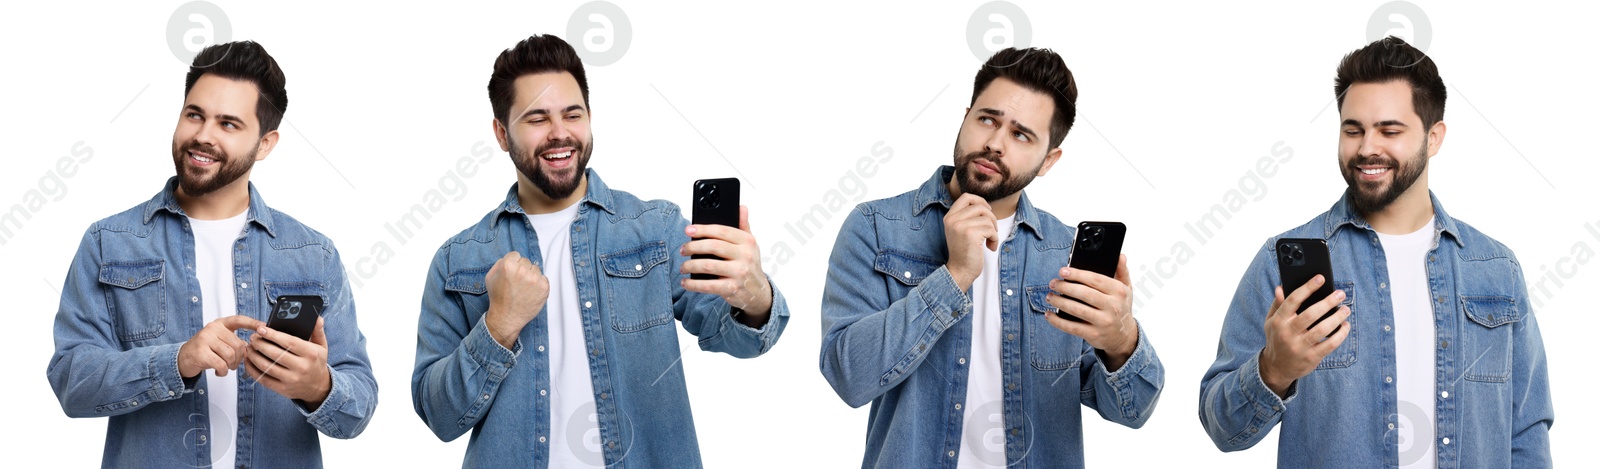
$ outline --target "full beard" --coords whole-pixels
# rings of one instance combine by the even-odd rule
[[[511,140],[510,144],[513,162],[519,172],[529,179],[540,191],[553,200],[560,200],[568,197],[574,193],[582,181],[592,150],[593,140],[583,144],[569,138],[561,141],[544,143],[530,151]],[[574,164],[560,174],[553,176],[544,171],[544,160],[538,156],[551,149],[560,147],[573,147],[573,155],[568,158],[575,158]]]
[[[1407,191],[1422,175],[1428,165],[1427,150],[1427,140],[1416,153],[1415,163],[1404,163],[1388,157],[1357,157],[1347,164],[1341,166],[1341,172],[1347,183],[1347,192],[1356,212],[1365,215],[1379,212],[1391,204]],[[1359,165],[1380,164],[1390,166],[1394,174],[1392,181],[1385,189],[1380,181],[1362,181],[1358,179],[1360,172]]]
[[[1013,178],[1008,167],[1000,162],[999,158],[993,151],[978,151],[961,155],[959,146],[954,150],[955,166],[955,177],[962,192],[976,194],[990,203],[1021,191],[1037,176],[1039,167],[1022,176]],[[999,170],[996,175],[990,175],[972,170],[973,162],[980,159],[986,160]]]
[[[242,158],[235,158],[225,152],[221,147],[204,145],[191,141],[184,144],[173,143],[173,159],[180,189],[184,195],[191,197],[200,197],[216,191],[238,180],[250,171],[255,161],[259,146],[252,150]],[[191,167],[185,164],[191,150],[207,154],[217,161],[216,174],[206,177],[203,169]]]

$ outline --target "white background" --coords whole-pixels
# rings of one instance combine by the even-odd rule
[[[616,0],[631,24],[632,39],[620,61],[588,67],[597,147],[591,164],[616,188],[685,205],[694,178],[739,176],[772,274],[794,314],[777,348],[752,361],[699,352],[685,333],[684,361],[703,456],[708,467],[848,467],[860,464],[868,411],[843,405],[818,373],[819,310],[826,260],[847,205],[909,191],[946,163],[979,61],[967,46],[967,22],[982,1],[890,6],[859,2],[806,2],[803,7],[730,2],[707,6]],[[1018,1],[1032,30],[1028,45],[1054,48],[1078,78],[1080,114],[1056,170],[1027,189],[1035,204],[1070,223],[1086,219],[1124,220],[1140,305],[1136,312],[1168,371],[1162,401],[1144,429],[1132,430],[1087,415],[1084,423],[1089,466],[1266,466],[1276,459],[1275,435],[1246,452],[1223,454],[1210,443],[1197,419],[1198,381],[1214,356],[1222,316],[1252,252],[1266,239],[1328,209],[1344,187],[1334,163],[1338,112],[1331,104],[1334,67],[1343,54],[1366,43],[1368,20],[1383,2],[1267,3],[1177,2],[1118,4]],[[485,86],[496,54],[532,33],[564,33],[580,2],[510,2],[492,5],[379,8],[312,2],[264,5],[221,1],[233,38],[263,42],[287,73],[290,102],[279,146],[252,176],[267,201],[335,239],[359,287],[354,292],[380,388],[379,410],[364,435],[349,441],[324,439],[325,462],[335,467],[383,462],[426,467],[459,465],[468,439],[440,443],[411,410],[410,385],[422,280],[434,249],[500,202],[515,170],[493,144]],[[167,46],[168,20],[182,2],[27,2],[0,17],[5,66],[0,134],[12,158],[0,174],[0,216],[38,190],[48,199],[0,243],[0,278],[11,333],[1,343],[9,436],[1,443],[8,458],[81,467],[99,462],[105,420],[66,418],[43,375],[53,344],[50,331],[69,260],[89,223],[147,200],[173,172],[169,150],[186,68]],[[1431,26],[1429,50],[1449,87],[1447,140],[1432,164],[1432,187],[1449,212],[1515,249],[1537,300],[1558,418],[1551,434],[1554,456],[1562,466],[1595,460],[1596,405],[1579,380],[1590,375],[1598,266],[1590,265],[1600,241],[1600,207],[1590,135],[1597,98],[1593,84],[1596,11],[1589,4],[1419,2]],[[454,198],[402,246],[383,228],[442,186]],[[1200,244],[1185,230],[1233,189],[1248,199],[1207,244]],[[464,187],[439,182],[479,143],[495,149]],[[850,179],[852,168],[880,142],[894,151],[873,176]],[[801,239],[787,229],[818,204],[829,217],[814,238]],[[1280,144],[1294,151],[1272,176],[1251,181],[1252,167]],[[51,172],[76,144],[95,152],[68,178]],[[1167,259],[1179,242],[1195,251],[1185,264]],[[395,250],[383,264],[369,257],[378,242]],[[826,206],[830,189],[850,202],[841,210]],[[1413,38],[1415,18],[1397,33]],[[775,258],[782,243],[793,258]]]

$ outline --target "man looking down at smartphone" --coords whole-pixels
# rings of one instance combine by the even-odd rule
[[[1463,222],[1450,217],[1428,187],[1428,162],[1438,153],[1447,131],[1443,118],[1446,88],[1432,59],[1397,37],[1375,41],[1345,56],[1338,67],[1334,92],[1339,106],[1338,166],[1348,187],[1329,211],[1265,243],[1242,278],[1226,316],[1216,360],[1201,382],[1200,420],[1218,448],[1228,452],[1251,448],[1276,426],[1280,428],[1279,467],[1530,468],[1551,466],[1547,433],[1553,419],[1544,351],[1520,266],[1511,250]],[[1319,276],[1292,292],[1279,285],[1279,258],[1273,249],[1277,238],[1318,238],[1327,240],[1336,292],[1297,315],[1295,311],[1328,279]]]
[[[509,153],[518,173],[503,202],[477,223],[444,243],[434,255],[423,293],[412,388],[415,411],[440,439],[450,441],[472,430],[464,465],[472,467],[697,467],[701,466],[674,321],[699,338],[699,348],[745,358],[761,355],[775,345],[789,317],[784,300],[761,270],[758,248],[742,206],[739,227],[688,224],[676,205],[662,200],[644,201],[608,186],[587,166],[594,144],[586,73],[575,49],[554,35],[538,35],[523,40],[497,57],[488,88],[493,111],[492,128],[502,150]],[[691,279],[685,274],[711,274],[715,279]],[[699,253],[718,258],[689,259]]]
[[[106,467],[321,467],[318,432],[336,438],[351,438],[361,433],[375,411],[377,390],[342,263],[331,241],[295,219],[266,205],[249,179],[254,163],[267,158],[279,140],[278,128],[286,108],[285,76],[273,58],[256,42],[246,41],[207,46],[193,59],[170,150],[177,174],[151,200],[90,225],[70,266],[54,326],[55,351],[46,373],[64,411],[71,417],[110,417],[102,463]],[[318,296],[326,307],[308,342],[264,325],[279,296]]]
[[[1109,421],[1137,428],[1149,418],[1164,382],[1162,364],[1132,313],[1132,293],[1125,255],[1119,258],[1115,278],[1067,267],[1076,230],[1032,205],[1022,188],[1047,173],[1062,156],[1061,144],[1075,118],[1076,82],[1060,56],[1046,49],[1007,49],[995,53],[977,73],[970,105],[961,122],[954,150],[954,166],[941,166],[918,188],[895,197],[862,203],[844,222],[833,249],[823,297],[821,372],[840,397],[853,408],[872,403],[863,467],[1083,467],[1081,405],[1093,408]],[[1084,321],[1076,322],[1057,316],[1059,310]]]

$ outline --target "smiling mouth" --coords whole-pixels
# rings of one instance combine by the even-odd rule
[[[217,160],[197,151],[190,150],[188,152],[189,160],[197,165],[204,166],[217,162]]]
[[[557,161],[570,159],[574,152],[571,148],[560,151],[550,152],[541,155],[540,158],[548,161]]]
[[[1362,175],[1364,179],[1375,179],[1386,174],[1392,170],[1392,168],[1388,166],[1362,166],[1357,168]]]

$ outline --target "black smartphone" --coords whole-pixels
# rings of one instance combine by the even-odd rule
[[[1118,222],[1106,222],[1086,221],[1078,224],[1074,244],[1069,257],[1068,267],[1074,269],[1095,272],[1114,279],[1119,260],[1120,253],[1126,232],[1125,224]],[[1086,322],[1064,311],[1058,311],[1057,316],[1075,322]],[[1079,299],[1068,296],[1066,298],[1086,304]]]
[[[1308,299],[1301,304],[1296,313],[1304,312],[1309,306],[1328,297],[1335,291],[1329,252],[1326,242],[1322,239],[1308,238],[1283,238],[1276,241],[1275,252],[1280,272],[1280,279],[1284,294],[1287,296],[1307,283],[1316,275],[1323,275],[1324,282]],[[1330,310],[1312,324],[1312,327],[1333,314],[1336,310]]]
[[[274,309],[267,322],[267,327],[292,335],[301,339],[309,341],[324,305],[322,297],[311,295],[287,295],[277,297]]]
[[[717,224],[737,228],[739,224],[740,184],[737,178],[700,179],[694,182],[692,214],[691,218],[692,224]],[[691,274],[692,279],[703,280],[720,278],[713,274]],[[715,256],[701,254],[692,256],[693,259],[716,258]]]

